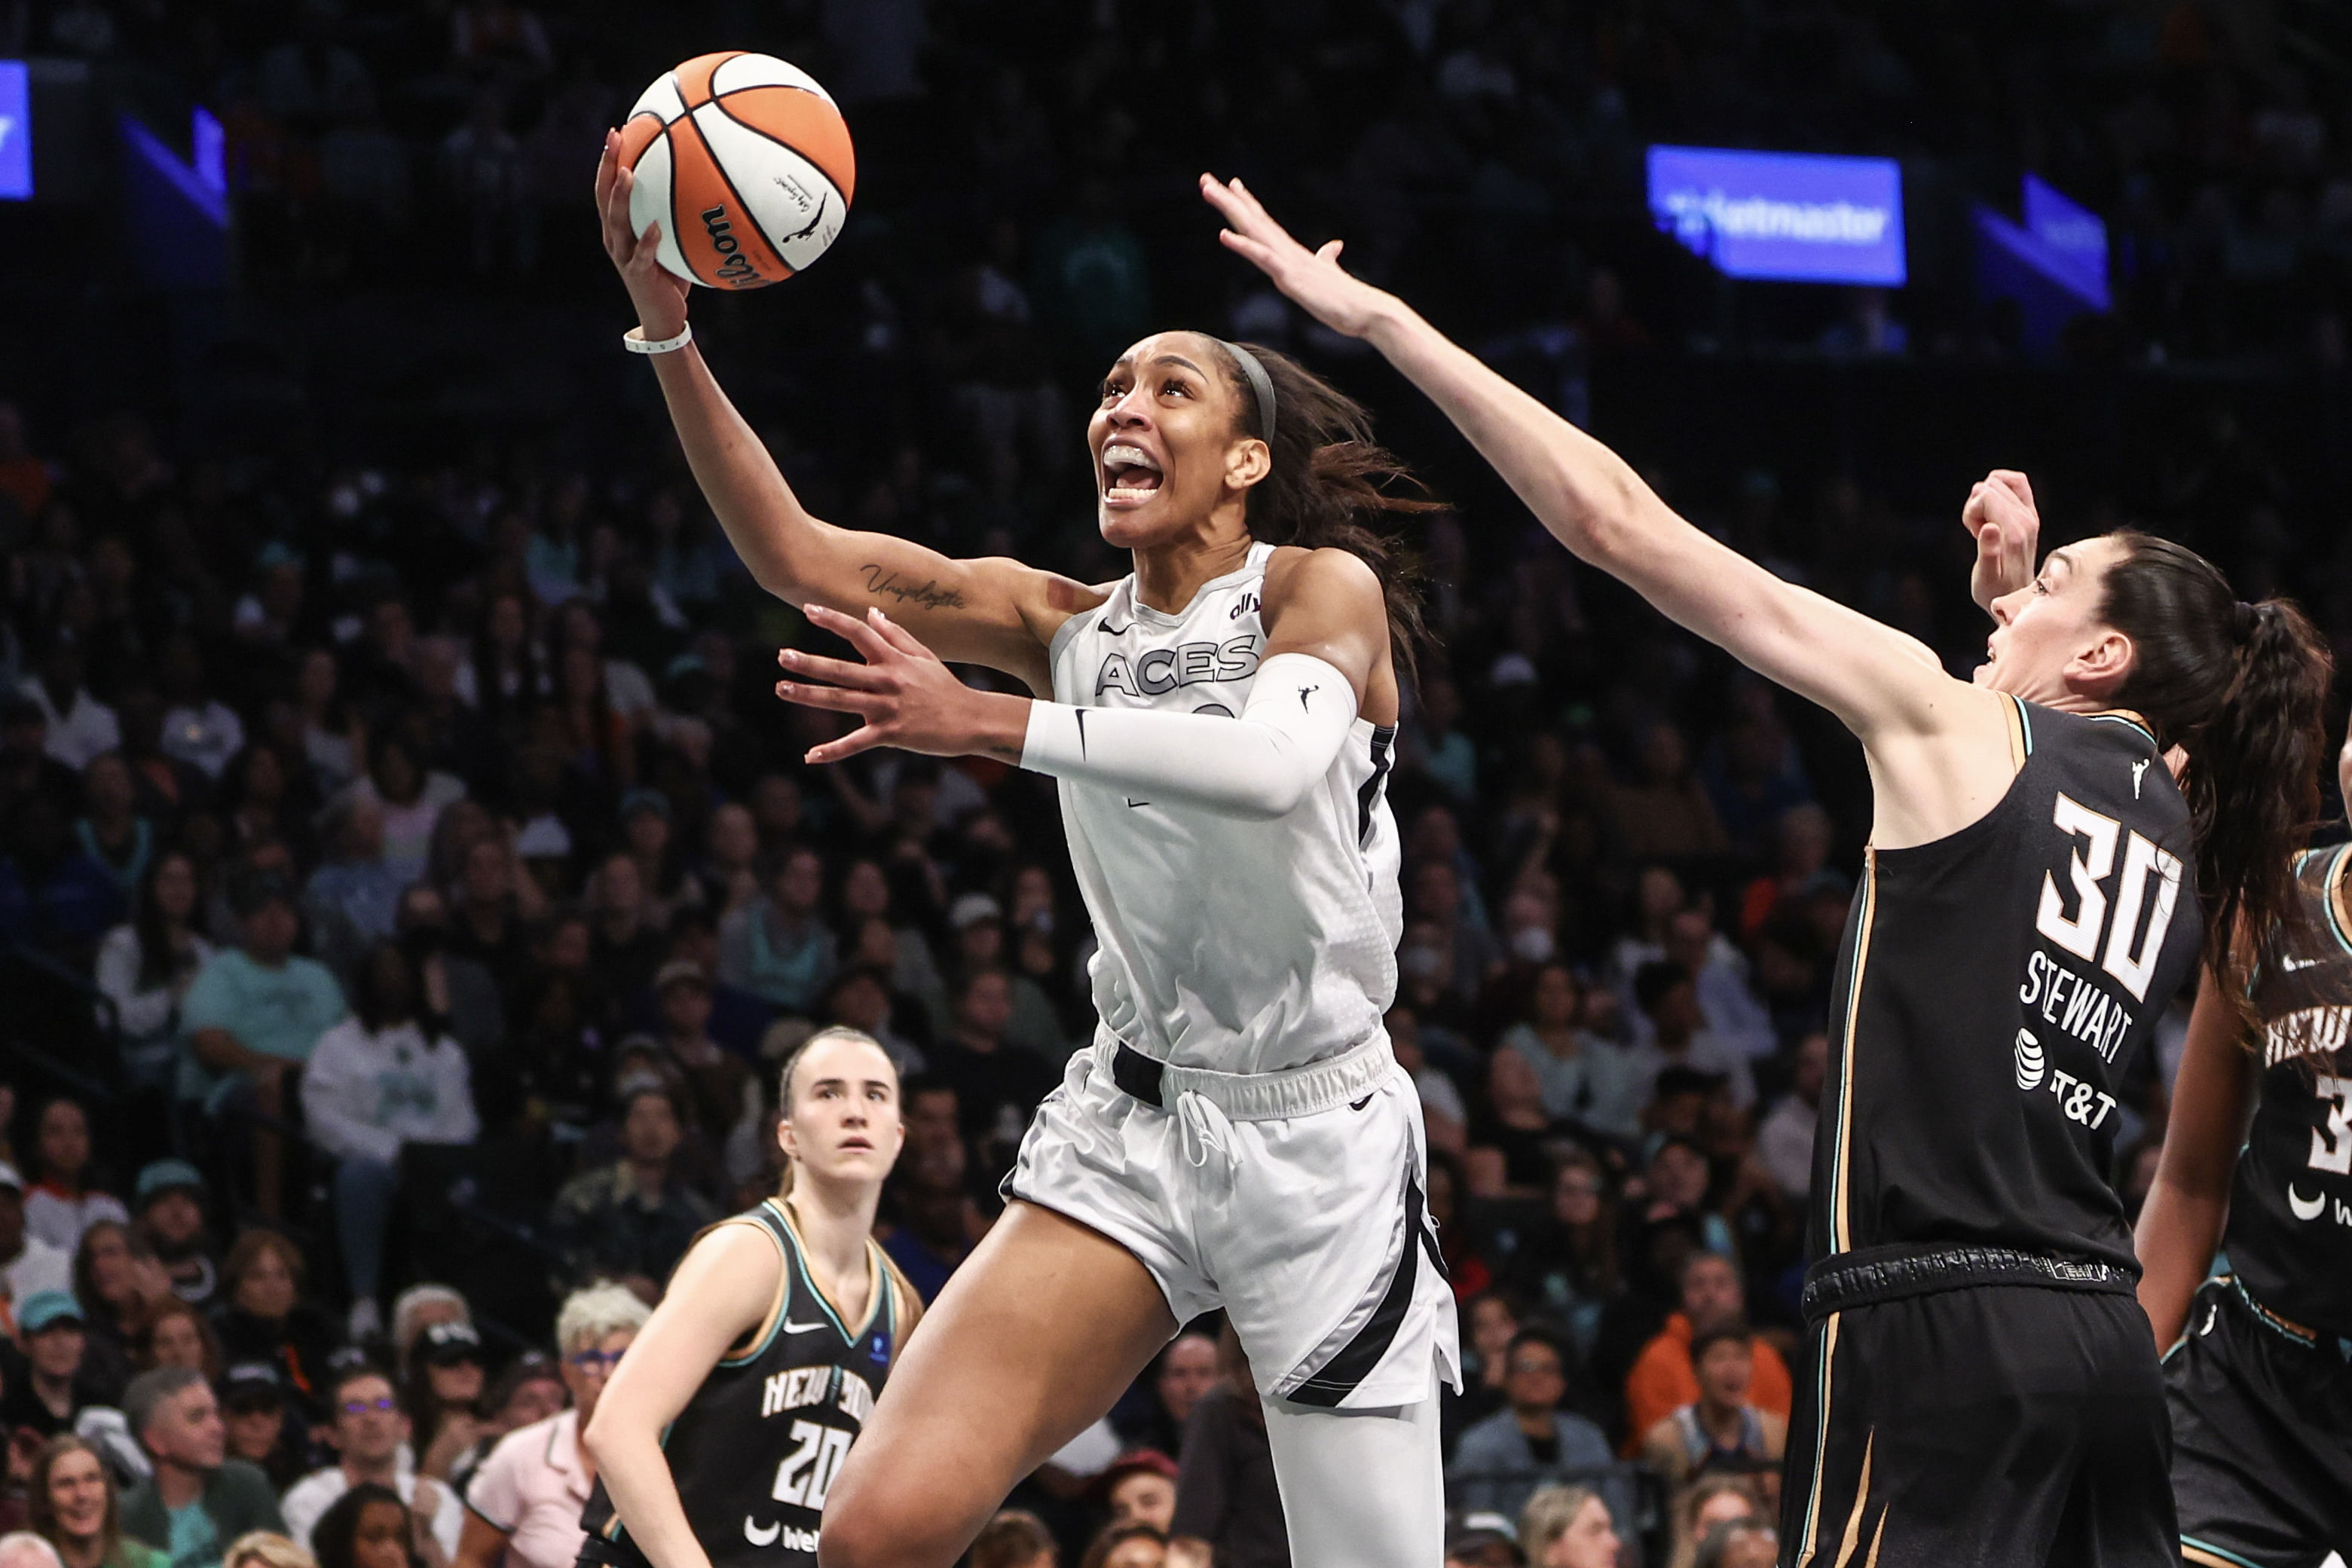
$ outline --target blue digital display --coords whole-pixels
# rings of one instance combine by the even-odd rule
[[[34,188],[31,150],[31,103],[27,67],[22,60],[0,60],[0,200],[30,200]]]
[[[1647,151],[1648,202],[1658,226],[1729,277],[1757,279],[1899,286],[1906,280],[1900,167],[1895,160],[1694,148],[1657,145]]]
[[[2022,206],[2025,231],[2041,243],[2038,257],[2042,267],[2091,308],[2102,310],[2109,308],[2107,233],[2099,216],[2030,172],[2023,178]]]
[[[227,193],[225,128],[215,116],[200,105],[193,109],[191,127],[191,165],[200,182],[215,193]]]

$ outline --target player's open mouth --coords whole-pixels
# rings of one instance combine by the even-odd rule
[[[844,1152],[856,1151],[871,1152],[874,1146],[871,1142],[862,1137],[852,1136],[845,1139],[840,1146]]]
[[[1160,488],[1164,474],[1156,461],[1134,444],[1115,442],[1105,448],[1102,458],[1104,500],[1113,507],[1133,507],[1144,503]]]

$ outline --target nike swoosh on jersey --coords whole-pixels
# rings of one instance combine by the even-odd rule
[[[784,1333],[793,1334],[817,1331],[826,1326],[824,1322],[797,1323],[787,1319],[782,1326]]]

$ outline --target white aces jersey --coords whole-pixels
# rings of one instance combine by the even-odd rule
[[[1339,1053],[1377,1031],[1396,990],[1395,952],[1402,932],[1399,837],[1385,795],[1395,731],[1358,717],[1326,777],[1283,819],[1252,821],[1087,783],[1059,780],[1060,800],[1074,866],[1100,946],[1089,967],[1102,1034],[1174,1065],[1239,1074],[1299,1067]],[[1067,620],[1049,645],[1055,700],[1076,706],[1137,708],[1236,717],[1245,707],[1267,641],[1259,607],[1271,544],[1254,543],[1243,568],[1203,585],[1184,612],[1170,615],[1139,602],[1131,574],[1097,607]]]

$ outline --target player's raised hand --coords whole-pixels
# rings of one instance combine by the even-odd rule
[[[1392,296],[1347,273],[1339,263],[1344,242],[1334,240],[1311,252],[1272,218],[1238,179],[1222,182],[1206,173],[1201,176],[1202,193],[1226,221],[1220,240],[1229,248],[1256,265],[1283,293],[1332,329],[1352,337],[1362,337],[1385,307],[1395,304]]]
[[[790,703],[857,715],[865,723],[845,737],[811,748],[804,758],[812,764],[837,761],[880,746],[937,756],[985,755],[1017,763],[1025,743],[1029,703],[1024,698],[967,687],[929,648],[875,608],[862,620],[813,602],[804,607],[810,622],[851,643],[865,662],[860,664],[818,656],[790,648],[779,651],[778,664],[799,679],[778,682],[775,695]]]
[[[677,336],[686,326],[688,283],[663,267],[656,257],[662,229],[657,220],[641,236],[634,230],[629,207],[634,173],[621,162],[619,131],[609,129],[596,176],[595,190],[604,246],[629,291],[644,337],[657,342]]]
[[[1993,600],[2031,584],[2038,567],[2039,517],[2028,478],[2020,471],[1995,469],[1973,486],[1963,508],[1962,522],[1977,543],[1977,554],[1971,575],[1971,598],[1989,612]]]

